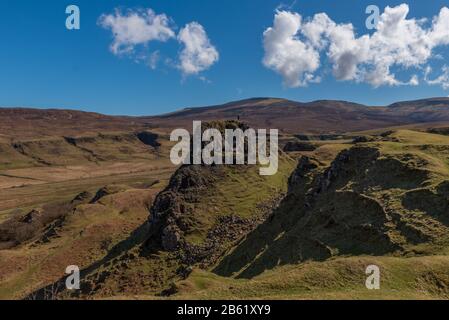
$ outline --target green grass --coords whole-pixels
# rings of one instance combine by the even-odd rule
[[[307,262],[296,265],[281,266],[266,272],[250,280],[221,277],[203,270],[197,270],[186,280],[177,283],[180,293],[172,298],[179,299],[341,299],[447,299],[449,295],[449,257],[445,256],[420,257],[406,258],[359,256],[361,257],[342,257],[322,262]],[[373,264],[379,266],[381,271],[381,290],[368,290],[365,285],[366,277],[365,271],[367,266]]]
[[[195,205],[194,213],[194,217],[197,227],[187,235],[187,240],[192,243],[199,244],[204,241],[208,231],[212,228],[215,223],[216,218],[220,216],[235,215],[245,218],[252,218],[260,214],[257,206],[287,191],[287,182],[290,175],[296,164],[294,160],[286,155],[282,155],[279,159],[279,170],[275,175],[269,176],[260,176],[258,166],[226,166],[224,177],[214,185],[212,191],[203,194],[201,202]]]
[[[449,299],[449,219],[444,211],[446,195],[441,183],[449,178],[449,137],[408,130],[398,130],[382,141],[367,142],[358,145],[379,149],[381,156],[373,161],[360,154],[352,153],[343,170],[338,172],[329,189],[319,193],[309,216],[304,216],[305,199],[301,198],[313,185],[314,181],[342,150],[354,147],[347,141],[332,141],[324,143],[315,151],[280,155],[279,172],[273,176],[260,176],[258,166],[225,166],[212,185],[202,190],[197,201],[192,201],[191,232],[185,235],[192,244],[202,244],[220,216],[235,215],[244,218],[258,218],[261,214],[260,206],[287,191],[287,181],[298,162],[293,158],[305,154],[320,166],[310,172],[292,196],[284,201],[272,219],[268,220],[260,229],[237,244],[229,244],[222,259],[208,270],[195,269],[187,279],[181,281],[176,272],[181,265],[175,254],[161,251],[148,253],[139,246],[147,234],[139,228],[148,217],[145,191],[137,187],[155,179],[162,180],[150,190],[163,189],[173,168],[166,167],[167,157],[156,160],[152,170],[84,179],[76,179],[4,190],[0,195],[0,221],[10,215],[15,208],[26,210],[45,203],[68,200],[81,191],[94,191],[113,183],[125,187],[116,193],[105,197],[95,204],[80,205],[73,216],[69,216],[58,237],[46,244],[35,246],[28,244],[12,250],[0,251],[0,298],[18,298],[35,289],[59,279],[66,265],[77,264],[90,270],[88,279],[97,287],[90,298],[120,298],[159,299],[157,294],[174,283],[179,292],[170,299]],[[103,137],[103,142],[86,142],[83,147],[91,149],[107,158],[133,163],[125,154],[133,155],[138,151],[125,140],[117,142],[113,136]],[[381,290],[368,290],[365,286],[365,269],[370,263],[381,267]],[[379,227],[393,245],[393,249],[369,238],[362,247],[363,227]],[[330,217],[349,228],[329,228]],[[324,248],[333,254],[324,258],[319,254]],[[311,243],[300,237],[304,235],[319,241]],[[143,156],[150,163],[153,155]],[[108,248],[102,246],[107,240]],[[106,280],[100,280],[107,273]],[[110,249],[115,246],[117,253]]]

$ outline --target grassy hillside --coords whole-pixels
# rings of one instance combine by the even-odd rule
[[[224,251],[236,244],[242,237],[264,219],[277,197],[286,191],[288,177],[294,166],[294,161],[285,155],[281,158],[279,174],[271,177],[259,177],[258,168],[249,166],[216,168],[205,166],[189,166],[181,168],[173,175],[166,189],[158,195],[151,211],[155,214],[163,214],[160,210],[165,209],[168,216],[157,225],[153,222],[154,216],[150,216],[149,227],[144,236],[145,241],[132,241],[135,234],[128,240],[134,244],[112,259],[106,257],[99,262],[95,268],[84,270],[84,290],[80,297],[140,296],[145,294],[147,298],[168,295],[172,284],[188,276],[192,266],[197,265],[206,269],[216,261]],[[163,231],[167,229],[176,228],[179,232],[176,245],[165,249],[163,238],[168,236]],[[175,208],[185,207],[183,214],[176,222],[172,221]],[[191,179],[190,184],[182,182]],[[172,195],[167,203],[167,195]]]
[[[209,121],[218,120],[234,120],[239,119],[248,123],[253,128],[274,128],[288,134],[323,133],[341,133],[406,125],[435,122],[449,123],[449,99],[443,97],[414,101],[400,102],[387,106],[368,106],[346,101],[324,100],[309,102],[300,102],[277,98],[254,98],[231,102],[221,105],[196,108],[186,108],[180,111],[160,116],[144,116],[140,117],[120,116],[111,116],[88,112],[72,110],[0,108],[0,143],[4,140],[35,140],[43,137],[88,136],[117,131],[124,132],[131,132],[157,129],[165,133],[174,128],[191,128],[193,120]]]
[[[14,231],[24,230],[24,234],[20,234],[10,239],[10,248],[0,250],[0,299],[21,298],[38,289],[61,278],[65,272],[65,268],[70,265],[77,265],[81,268],[86,268],[97,263],[128,238],[131,233],[146,224],[148,209],[158,190],[158,185],[148,188],[138,189],[123,185],[121,186],[110,186],[103,198],[91,203],[95,195],[88,196],[78,204],[74,203],[59,206],[57,212],[49,212],[44,209],[41,215],[35,215],[32,221],[21,224],[15,224],[12,230],[8,229],[8,224],[2,224],[2,237],[6,234],[7,230]],[[45,298],[51,298],[50,293]]]
[[[276,266],[313,260],[323,261],[335,256],[368,254],[378,256],[385,255],[434,254],[444,250],[448,244],[448,221],[446,216],[449,206],[447,201],[448,181],[447,153],[449,149],[447,137],[410,131],[400,131],[384,135],[378,140],[358,144],[340,153],[330,165],[322,167],[316,160],[304,157],[290,183],[290,192],[274,213],[272,218],[260,226],[216,268],[217,273],[225,275],[237,275],[245,278],[252,277]]]
[[[191,275],[188,279],[177,283],[178,294],[171,298],[178,299],[313,299],[378,299],[382,300],[419,299],[449,299],[449,293],[449,260],[447,255],[402,258],[375,256],[342,257],[334,258],[321,262],[310,261],[299,264],[280,266],[265,272],[251,279],[238,279],[226,277],[221,277],[213,273],[197,269]],[[373,264],[380,267],[381,275],[380,290],[367,290],[365,286],[366,277],[365,272],[367,266]]]
[[[156,278],[160,286],[153,287],[153,295],[141,294],[137,288],[114,292],[113,288],[129,282],[112,277],[106,278],[99,297],[110,293],[117,298],[131,298],[142,299],[155,298],[160,294],[176,299],[318,299],[439,299],[448,297],[449,280],[448,267],[449,240],[448,201],[448,176],[446,152],[449,145],[447,136],[407,130],[400,130],[367,137],[354,143],[333,142],[319,146],[315,151],[293,152],[283,158],[280,174],[265,181],[249,168],[182,168],[174,175],[168,187],[158,198],[174,191],[176,201],[164,209],[175,208],[179,205],[192,209],[181,212],[185,217],[175,223],[165,221],[164,227],[178,228],[177,248],[163,248],[163,228],[151,239],[150,247],[158,243],[156,250],[148,252],[141,247],[138,260],[127,265],[126,274],[134,276],[145,264]],[[278,191],[289,191],[280,203],[268,207],[268,216],[249,229],[236,229],[245,237],[225,238],[220,230],[233,235],[237,225],[245,225],[250,218],[262,213],[266,217],[267,212],[255,210],[267,194],[272,194],[275,185]],[[365,288],[365,269],[370,263],[381,267],[381,290],[370,291]],[[235,224],[222,224],[225,213],[232,213]],[[299,163],[287,180],[288,173],[292,170],[290,157],[298,157]],[[257,193],[247,190],[257,184]],[[185,184],[189,177],[197,179]]]
[[[400,299],[407,298],[449,298],[449,259],[449,130],[440,122],[372,130],[346,134],[333,132],[321,133],[298,132],[281,135],[279,171],[275,176],[260,176],[258,166],[183,166],[175,169],[168,157],[171,144],[163,131],[131,130],[60,134],[12,139],[4,134],[0,139],[0,298],[52,299],[57,298],[134,298],[139,299],[214,298],[246,299],[275,298],[285,299],[348,298]],[[235,113],[256,112],[267,116],[274,106],[292,111],[305,110],[312,105],[286,105],[284,100],[262,99],[224,106],[222,111],[234,119]],[[80,292],[64,291],[64,270],[69,265],[78,265],[82,270],[82,287]],[[365,269],[370,263],[381,267],[381,291],[370,291],[365,288]],[[435,104],[394,105],[391,112],[397,115],[406,113],[418,118],[420,109],[439,108],[447,101],[439,99]],[[363,106],[339,102],[343,118],[350,115]],[[331,101],[321,101],[314,104],[329,113],[336,107]],[[97,120],[107,127],[108,120],[96,115],[89,115],[93,129]],[[213,114],[215,108],[205,108],[193,114]],[[32,115],[27,111],[24,122],[32,121]],[[70,113],[63,113],[65,121],[71,122]],[[373,117],[373,110],[367,108],[365,116]],[[180,116],[172,113],[167,121]],[[437,119],[445,116],[439,109]],[[60,113],[51,113],[57,120]],[[385,121],[376,115],[376,121]]]
[[[111,132],[86,136],[70,137],[51,137],[5,143],[1,153],[3,161],[0,170],[0,299],[22,298],[36,290],[55,282],[63,276],[68,265],[77,265],[81,268],[93,267],[106,256],[116,255],[115,251],[127,251],[129,242],[139,241],[147,223],[148,210],[157,194],[164,187],[175,168],[168,159],[169,143],[164,136],[159,136],[149,132]],[[46,298],[56,296],[47,292]]]
[[[114,159],[100,159],[98,164],[87,158],[87,167],[98,166],[102,174],[90,177],[85,181],[75,179],[49,183],[44,186],[65,192],[56,194],[45,193],[45,198],[37,197],[44,187],[40,184],[31,184],[14,191],[28,190],[36,202],[30,203],[19,212],[4,211],[4,222],[0,226],[6,229],[11,225],[34,236],[25,239],[14,233],[2,242],[6,248],[0,254],[14,254],[23,259],[27,256],[35,256],[36,260],[19,272],[5,275],[3,292],[5,297],[25,297],[33,299],[66,298],[104,298],[123,295],[170,295],[171,284],[188,276],[192,266],[207,268],[215,263],[225,251],[232,247],[245,235],[262,222],[287,191],[287,181],[297,162],[287,154],[280,154],[279,171],[275,176],[260,176],[258,166],[182,166],[167,180],[174,167],[168,165],[167,154],[169,143],[163,138],[157,139],[158,146],[147,146],[151,137],[139,137],[123,135],[117,138],[106,138],[102,135],[94,139],[82,137],[68,143],[79,149],[89,149],[98,154],[106,155],[105,149],[114,154]],[[71,261],[82,268],[82,291],[74,293],[65,291],[62,265]],[[105,172],[108,165],[120,168],[119,163],[126,164],[125,168],[137,170],[111,176],[113,170]],[[38,203],[57,203],[65,209],[54,214],[46,205],[40,207]],[[120,145],[123,140],[130,148],[143,147],[142,153],[124,152]],[[176,242],[174,248],[167,248],[163,238],[174,237]],[[45,277],[38,274],[47,266],[48,259],[54,266]],[[37,280],[25,288],[21,281],[31,275]],[[31,170],[35,176],[42,167],[38,165]],[[35,217],[38,222],[28,222],[27,215]],[[158,225],[155,216],[166,215]],[[180,231],[180,235],[167,232],[173,228]],[[51,252],[52,259],[42,252]],[[79,251],[73,247],[81,243]],[[60,170],[69,168],[60,164]],[[164,188],[156,197],[158,188]],[[57,166],[52,165],[43,167],[49,169]],[[91,235],[85,230],[95,230]],[[156,179],[161,181],[152,185]],[[17,217],[11,221],[8,217]]]

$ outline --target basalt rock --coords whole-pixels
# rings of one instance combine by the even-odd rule
[[[191,227],[184,217],[188,214],[192,214],[192,206],[200,200],[203,193],[210,192],[213,188],[215,182],[219,179],[222,174],[222,170],[218,167],[214,167],[198,165],[188,165],[180,167],[171,178],[167,188],[157,196],[150,210],[150,215],[149,219],[151,240],[158,242],[164,250],[173,251],[179,248],[184,242],[184,235]]]
[[[331,164],[325,169],[311,158],[302,156],[289,180],[289,192],[269,218],[252,232],[215,268],[215,272],[223,276],[236,276],[244,278],[251,278],[267,270],[283,264],[294,264],[311,260],[322,261],[338,255],[401,255],[417,244],[430,246],[434,243],[447,241],[449,229],[448,209],[449,182],[445,181],[433,187],[427,186],[430,174],[426,167],[427,163],[412,155],[402,154],[382,154],[379,148],[356,145],[339,153]]]
[[[42,218],[43,214],[42,210],[40,209],[34,209],[24,216],[22,218],[20,221],[20,222],[29,224],[33,223],[37,223]]]

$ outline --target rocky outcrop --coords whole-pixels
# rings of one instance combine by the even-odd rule
[[[318,168],[318,163],[310,158],[306,156],[302,156],[298,162],[298,164],[296,168],[291,175],[288,182],[289,192],[293,192],[294,190],[299,184],[303,183],[304,178],[310,173],[314,170]]]
[[[331,164],[330,166],[323,174],[320,178],[320,184],[317,188],[316,192],[319,193],[327,190],[331,187],[332,183],[338,179],[345,183],[347,179],[364,171],[366,167],[372,164],[380,155],[379,149],[367,147],[357,147],[357,146],[347,150],[342,151]]]
[[[185,241],[185,235],[191,233],[202,223],[195,213],[195,204],[201,202],[206,194],[213,193],[217,182],[226,175],[224,166],[189,165],[184,165],[177,170],[172,176],[166,189],[158,195],[150,211],[150,215],[149,219],[151,239],[159,243],[164,250],[173,251],[180,249],[193,248]],[[202,130],[213,128],[218,129],[223,135],[226,129],[235,129],[239,128],[245,130],[247,125],[238,121],[211,121],[202,124]]]
[[[20,219],[20,222],[29,224],[33,223],[37,223],[42,219],[43,215],[43,210],[41,209],[34,209]]]
[[[447,127],[442,127],[438,128],[432,128],[427,130],[428,133],[444,135],[449,135],[449,128]]]
[[[179,256],[184,264],[189,265],[193,265],[197,264],[203,268],[207,268],[215,264],[222,256],[226,249],[229,249],[234,243],[248,234],[267,219],[270,213],[279,205],[282,195],[280,195],[262,203],[258,206],[260,211],[260,215],[250,218],[244,218],[234,215],[218,217],[214,227],[209,231],[205,242],[201,245],[195,245],[187,243]]]
[[[308,151],[312,151],[316,150],[317,147],[314,145],[310,143],[304,142],[291,141],[287,142],[283,149],[284,152],[295,152]]]
[[[220,262],[214,271],[223,276],[238,275],[244,278],[250,278],[281,264],[293,264],[310,260],[324,260],[337,255],[375,255],[404,254],[416,244],[430,244],[444,240],[449,228],[448,209],[449,182],[442,182],[433,189],[426,186],[431,175],[425,166],[426,162],[418,161],[415,156],[404,154],[383,154],[379,148],[357,145],[339,153],[331,164],[323,170],[319,163],[308,157],[302,157],[289,180],[289,192],[269,218],[246,237],[242,243]]]
[[[185,245],[184,234],[190,230],[191,226],[186,217],[192,214],[193,203],[200,201],[202,194],[206,192],[210,192],[215,181],[220,178],[222,171],[219,167],[213,167],[197,165],[186,165],[178,169],[171,178],[169,184],[166,189],[157,196],[150,210],[150,215],[149,219],[151,239],[157,241],[161,245],[164,250],[173,251]]]
[[[117,185],[110,185],[103,187],[98,190],[95,195],[90,202],[91,204],[95,203],[99,201],[103,198],[109,195],[118,193],[123,191],[127,189],[126,188],[125,186]],[[77,195],[80,196],[82,195]]]
[[[220,258],[224,251],[255,228],[266,219],[268,215],[280,201],[280,195],[273,194],[273,196],[259,203],[254,210],[258,213],[248,217],[243,217],[236,214],[223,212],[222,214],[215,216],[206,212],[199,213],[198,205],[208,206],[204,202],[207,196],[218,193],[217,186],[219,182],[227,177],[227,166],[211,166],[189,165],[180,167],[171,178],[167,188],[157,196],[150,210],[149,224],[150,228],[150,237],[148,241],[153,245],[158,244],[162,250],[174,253],[184,265],[198,265],[202,267],[210,266]],[[206,236],[200,243],[189,241],[188,236],[196,233],[200,230],[206,230]]]
[[[71,204],[76,205],[87,203],[93,198],[93,196],[90,192],[86,191],[83,191],[77,195],[72,199]]]

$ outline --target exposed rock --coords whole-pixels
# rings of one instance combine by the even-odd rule
[[[93,195],[89,192],[87,191],[83,191],[77,195],[72,199],[71,204],[76,205],[86,203],[88,203],[91,198],[92,200]]]
[[[371,139],[366,136],[358,136],[354,138],[352,142],[355,144],[356,143],[365,143],[373,140]]]
[[[162,246],[165,250],[169,251],[173,251],[177,249],[179,247],[181,239],[182,239],[182,232],[178,229],[176,225],[172,224],[169,225],[163,229],[161,237]]]
[[[354,173],[351,169],[352,168],[356,169],[353,171],[363,171],[363,169],[357,170],[357,168],[362,168],[368,165],[373,163],[380,155],[379,150],[375,148],[365,147],[360,147],[356,146],[348,150],[345,150],[338,154],[335,160],[331,163],[330,167],[326,170],[321,178],[321,183],[317,190],[317,193],[327,190],[336,179],[337,177],[342,178],[346,177]]]
[[[306,156],[302,156],[300,159],[296,168],[293,172],[289,178],[288,184],[289,188],[289,192],[292,192],[295,187],[296,186],[300,183],[301,183],[305,176],[313,170],[317,168],[318,164],[317,163]]]
[[[42,209],[34,209],[24,216],[22,218],[20,221],[21,222],[29,224],[39,222],[43,215],[43,213]]]
[[[438,128],[432,128],[427,130],[428,133],[444,135],[449,135],[449,128],[447,127],[442,127]]]
[[[126,189],[124,186],[116,185],[108,185],[98,190],[94,197],[93,198],[90,202],[92,204],[97,202],[103,198],[104,197],[113,194],[124,191]]]
[[[150,215],[149,220],[151,237],[160,243],[163,249],[169,251],[173,251],[179,248],[184,242],[184,233],[191,228],[188,221],[185,219],[186,215],[191,214],[191,205],[199,201],[205,192],[209,192],[213,191],[214,184],[223,174],[223,170],[219,167],[196,165],[190,165],[179,168],[171,178],[167,188],[157,196],[150,210]]]
[[[288,142],[287,142],[283,149],[284,152],[291,152],[308,151],[312,151],[316,150],[317,147],[314,145],[310,143],[304,142],[296,142],[290,141]]]
[[[303,156],[289,179],[289,192],[272,215],[221,261],[215,270],[219,275],[250,278],[281,264],[292,264],[309,260],[321,261],[337,255],[371,255],[404,254],[410,246],[418,244],[431,244],[446,238],[449,231],[449,219],[447,215],[449,208],[449,183],[445,181],[436,186],[436,190],[423,187],[431,175],[425,168],[427,163],[406,154],[394,155],[381,155],[380,150],[374,147],[356,146],[340,152],[324,172],[312,159]]]

